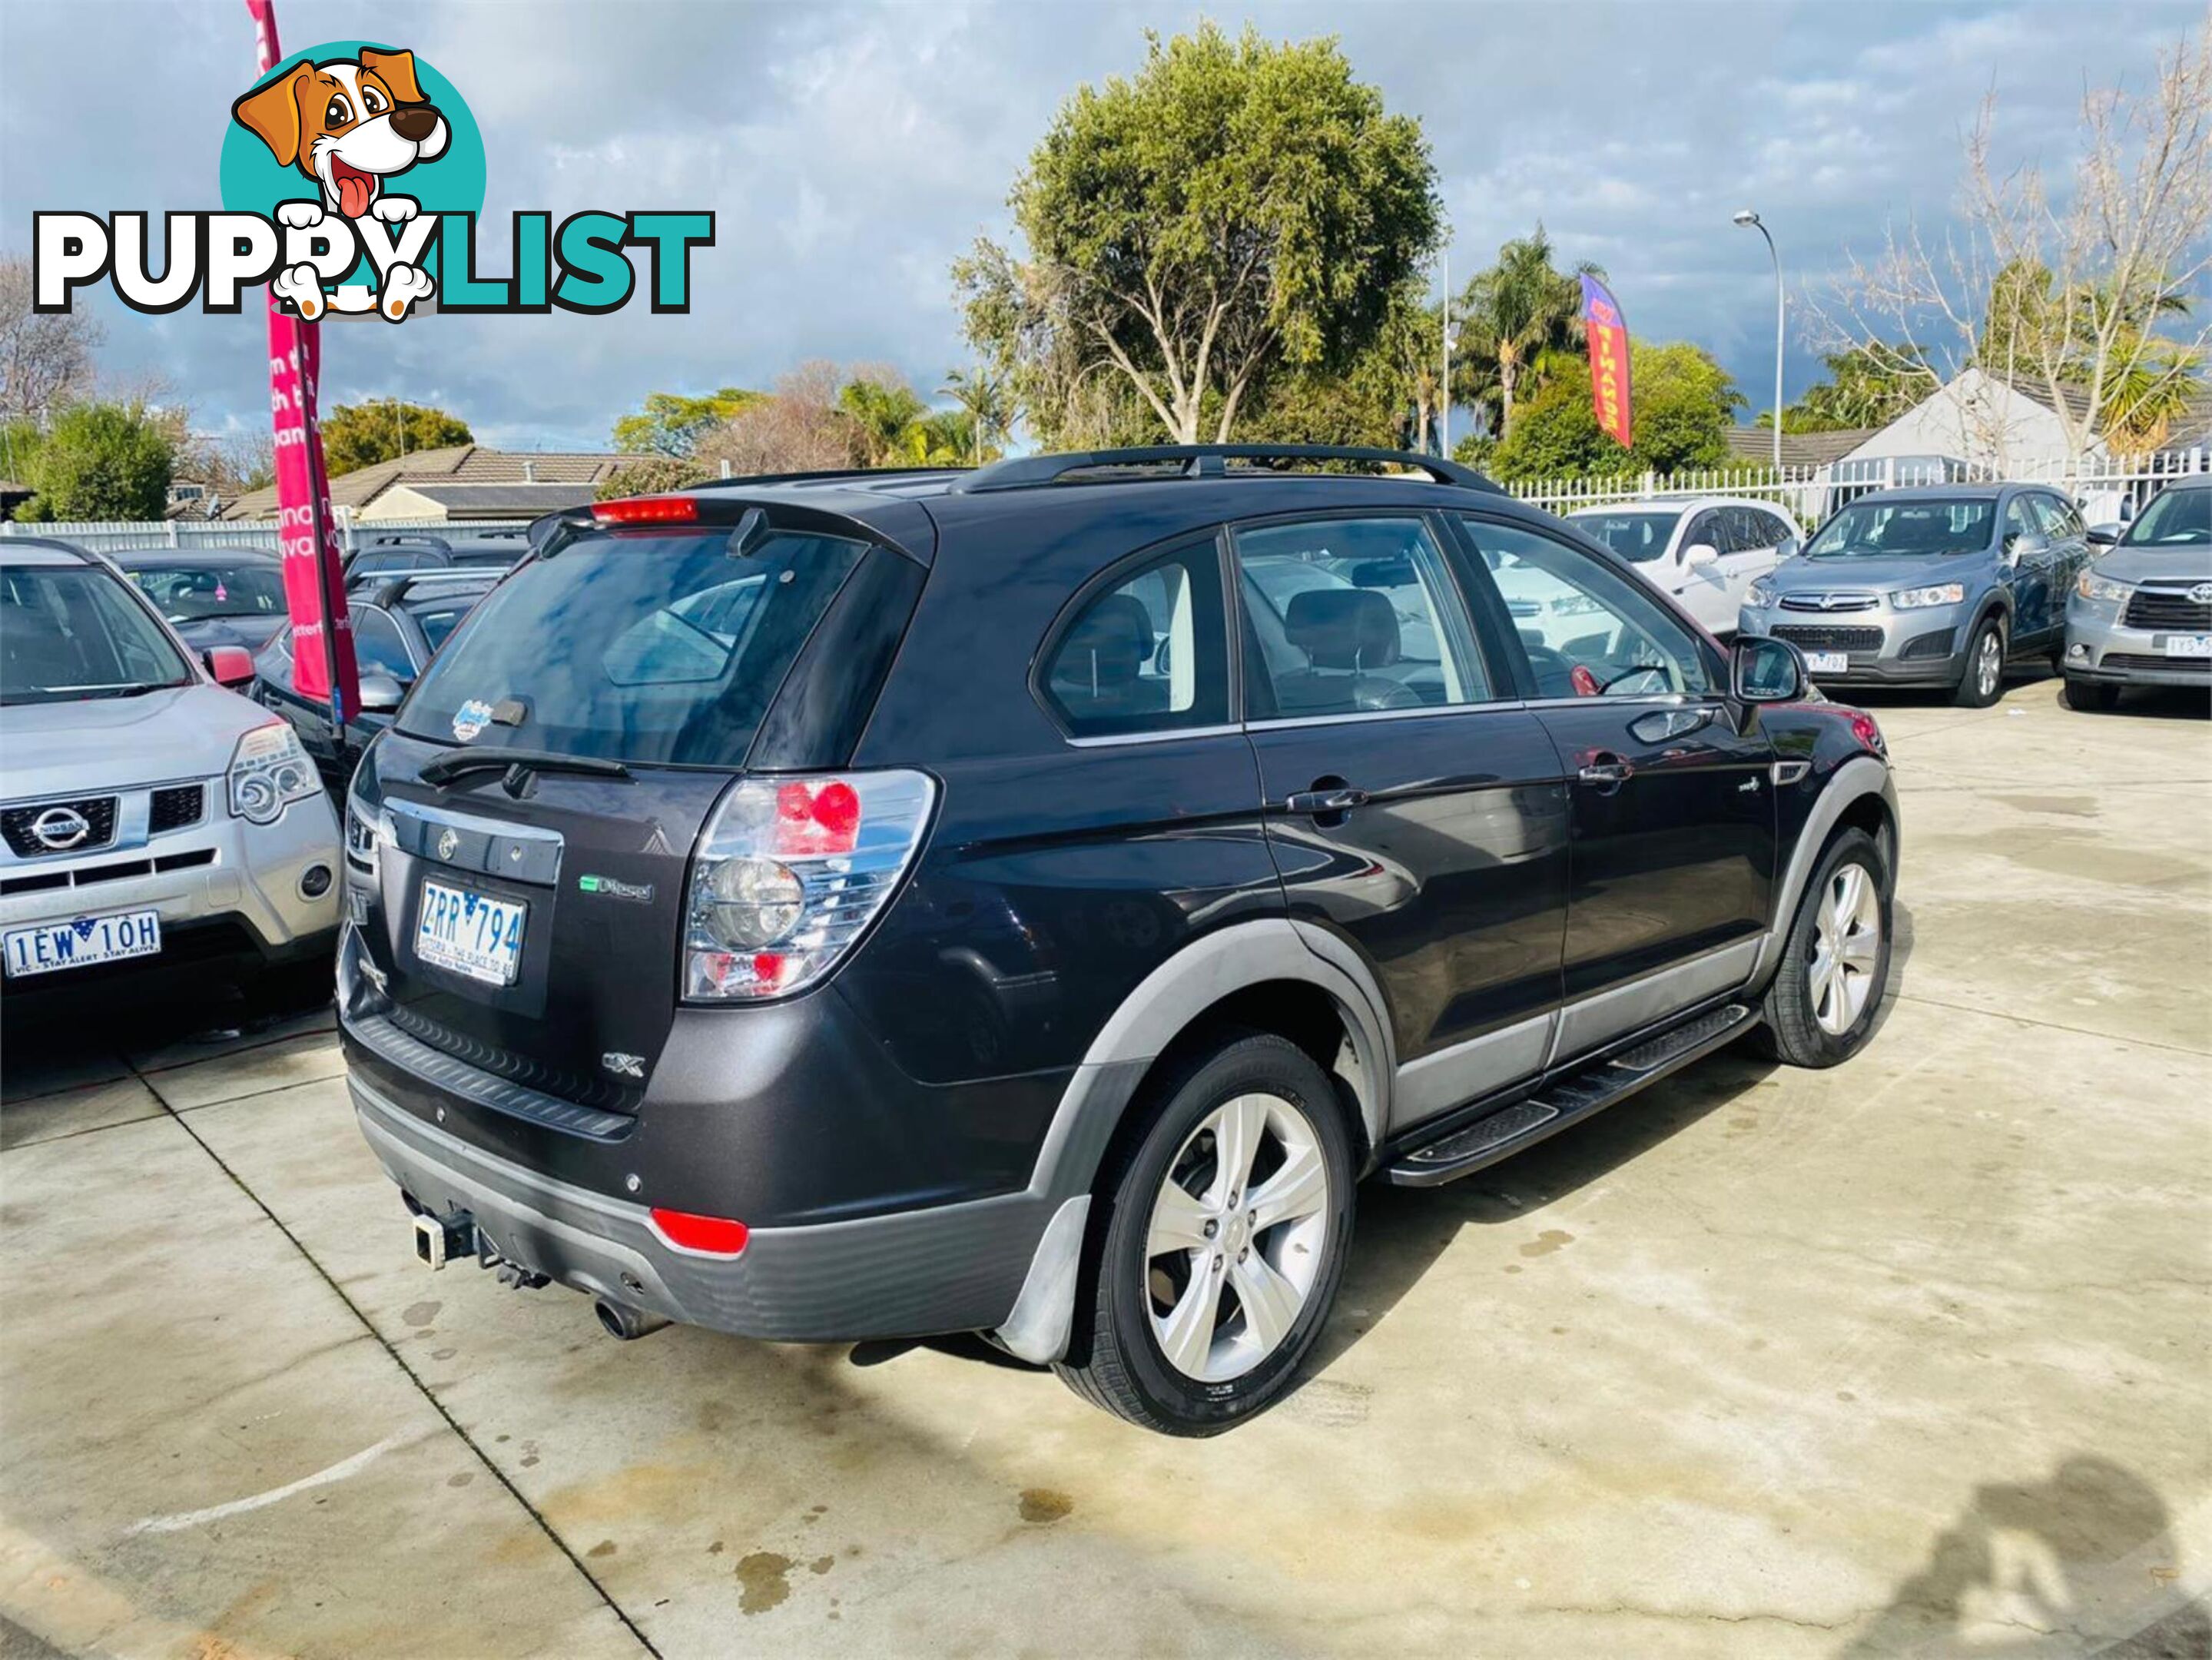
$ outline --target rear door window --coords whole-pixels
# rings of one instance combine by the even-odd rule
[[[1111,575],[1082,601],[1048,648],[1039,683],[1040,693],[1074,737],[1099,737],[1222,725],[1228,720],[1226,631],[1216,543],[1209,538]]]
[[[414,678],[415,667],[399,629],[389,615],[379,608],[356,605],[351,610],[350,617],[357,666],[361,672],[384,674],[404,684]]]
[[[868,546],[857,539],[793,532],[772,532],[742,555],[732,555],[727,531],[591,533],[519,569],[478,603],[426,670],[400,727],[409,735],[451,744],[463,705],[511,702],[523,712],[518,724],[464,721],[476,747],[518,747],[630,762],[726,766],[739,764],[788,667]],[[739,605],[735,590],[755,595]]]
[[[1234,540],[1246,626],[1245,690],[1248,719],[1297,718],[1476,702],[1492,697],[1440,550],[1424,521],[1415,517],[1324,520],[1238,528]]]

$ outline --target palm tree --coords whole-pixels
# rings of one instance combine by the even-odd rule
[[[994,437],[1009,431],[1014,415],[1006,377],[979,369],[970,374],[957,369],[950,372],[939,393],[952,398],[968,417],[972,428],[975,465],[981,465],[984,460],[986,449],[992,447]]]
[[[1475,277],[1458,301],[1462,352],[1455,362],[1455,401],[1486,411],[1492,432],[1502,440],[1510,429],[1515,408],[1541,381],[1553,358],[1583,344],[1579,274],[1604,277],[1601,268],[1584,261],[1565,274],[1553,268],[1553,248],[1540,222],[1532,236],[1509,241],[1500,248],[1497,264]]]

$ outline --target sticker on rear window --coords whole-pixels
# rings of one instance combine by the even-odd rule
[[[456,709],[452,719],[452,729],[457,739],[463,743],[471,742],[483,732],[493,719],[493,709],[489,704],[478,698],[463,702]]]

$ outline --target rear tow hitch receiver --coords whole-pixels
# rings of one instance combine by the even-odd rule
[[[442,1269],[449,1262],[459,1259],[476,1260],[478,1256],[477,1230],[471,1215],[465,1211],[457,1211],[442,1219],[419,1213],[411,1217],[415,1250],[419,1259],[433,1271]]]

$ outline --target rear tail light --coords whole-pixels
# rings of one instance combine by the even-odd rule
[[[921,772],[886,770],[805,777],[746,779],[730,790],[703,830],[687,898],[684,973],[685,998],[700,1001],[755,1000],[800,991],[826,976],[882,909],[912,861],[926,830],[935,795],[934,781]]]
[[[1877,723],[1872,715],[1859,710],[1852,710],[1850,715],[1850,727],[1854,738],[1864,749],[1875,755],[1886,755],[1886,743]]]
[[[592,518],[598,524],[613,526],[687,524],[698,522],[698,503],[688,496],[648,496],[598,502],[591,509]]]

